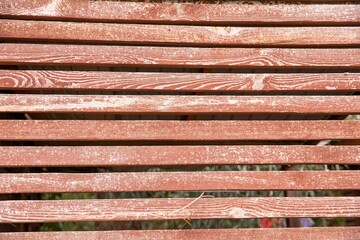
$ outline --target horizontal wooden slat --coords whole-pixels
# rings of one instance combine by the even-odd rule
[[[211,4],[169,4],[147,3],[139,3],[112,1],[89,1],[67,0],[58,1],[54,0],[36,0],[30,1],[24,0],[0,1],[0,17],[5,18],[42,19],[51,19],[85,21],[122,22],[145,23],[175,23],[198,24],[224,24],[229,25],[242,24],[261,25],[266,24],[289,25],[293,24],[312,25],[346,25],[344,24],[358,25],[360,21],[360,9],[358,5],[287,5],[281,4],[275,5]],[[333,0],[327,0],[333,2]]]
[[[126,114],[174,114],[178,115],[189,114],[262,114],[266,113],[289,114],[355,114],[360,113],[360,96],[164,96],[144,95],[140,96],[128,95],[119,96],[105,95],[40,95],[18,94],[0,94],[0,112],[47,112],[54,113],[58,112],[71,113],[103,113]]]
[[[207,140],[211,141],[222,140],[298,140],[307,139],[312,140],[335,139],[360,139],[360,121],[339,121],[335,120],[329,121],[117,121],[105,120],[101,121],[95,120],[0,120],[0,140],[48,140],[52,141],[59,140],[81,140],[85,141],[98,140],[118,140],[122,141],[143,140],[162,140],[166,141],[197,140]]]
[[[0,201],[0,222],[14,223],[17,222],[55,222],[98,221],[114,221],[184,219],[227,219],[260,218],[268,217],[272,218],[283,217],[289,218],[296,217],[360,217],[360,197],[314,197],[308,198],[304,197],[294,198],[290,197],[286,198],[280,197],[258,198],[169,198],[135,199],[97,200],[68,200],[64,201],[60,200],[30,201]]]
[[[119,46],[79,45],[14,44],[10,44],[4,43],[0,45],[0,64],[7,65],[65,65],[98,66],[134,66],[138,67],[145,66],[170,67],[209,68],[256,68],[254,67],[264,68],[347,68],[351,69],[360,67],[360,49],[307,49],[301,48],[293,49],[263,48],[265,49],[253,48],[193,48],[159,47]]]
[[[265,146],[236,146],[231,146],[54,146],[0,146],[0,167],[25,167],[68,166],[160,166],[183,165],[226,165],[249,164],[279,164],[283,165],[296,164],[360,164],[360,146],[273,146],[269,145]]]
[[[170,91],[226,91],[230,92],[257,91],[335,91],[360,90],[360,74],[356,73],[334,73],[312,74],[234,74],[228,73],[224,74],[218,73],[214,74],[208,73],[160,73],[146,72],[142,73],[138,72],[114,72],[58,71],[52,71],[0,70],[0,89],[27,90],[54,90],[58,89],[75,90],[114,90],[159,91],[163,90]]]
[[[358,236],[360,235],[360,227],[324,227],[316,228],[287,228],[283,229],[279,228],[248,229],[244,228],[240,229],[217,229],[165,230],[133,230],[111,231],[81,231],[41,232],[29,232],[7,233],[0,233],[0,237],[9,240],[21,240],[25,239],[30,240],[46,240],[51,239],[55,240],[70,239],[74,240],[93,239],[102,239],[115,240],[119,239],[138,240],[145,240],[143,239],[154,240],[182,239],[217,240],[228,240],[251,239],[258,239],[262,240],[273,239],[291,239],[296,240],[300,239],[315,240],[321,239],[334,240],[358,240]]]
[[[360,171],[349,171],[308,171],[304,172],[296,171],[262,171],[257,172],[251,171],[247,172],[229,171],[185,172],[150,172],[116,173],[30,173],[0,174],[0,193],[38,193],[85,192],[123,192],[146,191],[210,191],[267,190],[354,190],[360,188]]]
[[[171,45],[194,46],[260,46],[264,47],[271,46],[290,46],[294,47],[301,46],[347,46],[349,47],[360,46],[360,27],[297,27],[293,28],[285,27],[220,27],[198,26],[158,25],[90,23],[80,23],[68,22],[1,20],[0,25],[1,32],[0,39],[4,40],[27,41],[66,42],[79,43],[134,44]]]

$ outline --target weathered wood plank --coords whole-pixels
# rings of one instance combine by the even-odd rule
[[[0,201],[0,222],[6,223],[27,222],[50,222],[105,221],[157,220],[178,219],[228,219],[261,218],[268,217],[272,218],[283,217],[289,218],[296,217],[360,217],[360,197],[313,197],[309,198],[303,197],[296,198],[296,197],[279,198],[275,197],[263,198],[259,197],[255,198],[168,198],[134,199],[98,200],[61,200],[23,201],[19,200],[15,201]]]
[[[360,121],[345,121],[341,120],[321,121],[118,121],[104,120],[100,121],[96,120],[0,120],[0,140],[40,140],[38,141],[47,140],[51,141],[64,140],[84,141],[101,140],[127,141],[142,140],[184,141],[190,140],[199,141],[206,140],[210,141],[233,140],[297,140],[352,139],[360,139]]]
[[[0,17],[5,18],[40,19],[48,19],[86,21],[121,22],[144,23],[161,23],[202,24],[247,25],[265,25],[263,24],[279,25],[359,25],[360,19],[360,9],[358,5],[323,5],[319,4],[309,5],[286,5],[282,4],[272,5],[214,4],[174,4],[142,3],[110,1],[45,0],[36,0],[30,1],[24,0],[0,1]]]
[[[352,171],[349,170],[345,171],[271,171],[257,172],[251,171],[247,172],[231,171],[185,172],[149,172],[105,173],[22,173],[8,174],[4,173],[0,174],[0,193],[10,194],[11,193],[40,193],[44,192],[49,193],[74,192],[123,192],[146,191],[227,191],[250,190],[354,190],[360,188],[360,171]]]
[[[183,165],[223,165],[258,164],[278,164],[282,165],[299,164],[360,164],[360,146],[283,146],[279,145],[275,146],[270,145],[264,146],[238,146],[234,145],[232,146],[54,146],[0,146],[0,167],[52,167],[61,166],[160,166]]]
[[[264,114],[268,113],[287,114],[355,114],[360,113],[360,96],[188,96],[144,95],[140,96],[128,95],[117,96],[107,95],[43,95],[15,94],[0,94],[0,112],[43,112],[56,113],[60,112],[67,113],[95,113],[118,114],[169,114],[173,115],[194,114]]]
[[[33,41],[65,43],[80,43],[125,44],[146,44],[166,46],[166,45],[179,46],[219,46],[258,47],[281,46],[294,47],[313,46],[332,47],[336,46],[351,47],[360,46],[360,28],[356,27],[297,27],[293,28],[285,27],[224,27],[194,26],[166,25],[120,24],[94,23],[58,22],[50,21],[34,21],[2,20],[0,23],[1,34],[0,39],[4,40],[21,41]]]
[[[80,45],[12,44],[4,43],[0,45],[0,64],[7,65],[56,65],[89,66],[135,66],[139,67],[152,66],[160,67],[219,68],[253,68],[257,67],[262,68],[329,68],[356,69],[360,67],[360,49],[349,48],[323,49],[311,49],[297,48],[293,49],[281,48],[196,48],[160,47],[118,46]]]
[[[186,239],[213,240],[230,240],[253,239],[267,240],[268,239],[292,239],[296,240],[301,239],[316,240],[320,239],[335,240],[358,240],[358,236],[360,235],[360,227],[324,227],[316,228],[289,228],[283,229],[279,228],[237,229],[217,229],[165,230],[133,230],[111,231],[81,231],[41,232],[29,232],[7,233],[0,233],[0,237],[9,240],[21,240],[25,239],[30,240],[46,240],[51,239],[55,240],[70,239],[76,240],[91,239],[102,239],[115,240],[119,239],[138,240],[142,240],[146,239],[151,240]]]
[[[163,90],[170,91],[193,91],[197,92],[206,91],[225,91],[229,92],[262,91],[339,91],[360,90],[360,74],[356,73],[334,73],[312,74],[234,74],[228,73],[224,74],[218,73],[214,74],[208,73],[159,73],[147,72],[143,73],[137,72],[104,72],[54,71],[0,70],[0,89],[23,90],[54,90],[58,89],[75,90],[92,90],[153,91],[151,90],[159,91]]]

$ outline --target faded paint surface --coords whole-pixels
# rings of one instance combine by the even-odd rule
[[[70,95],[58,95],[0,94],[0,112],[55,112],[78,113],[105,113],[128,114],[174,114],[178,115],[191,114],[262,114],[266,113],[291,114],[353,114],[360,113],[360,96],[256,96],[136,96],[130,95],[118,96],[90,95],[86,96]]]
[[[354,48],[318,48],[310,49],[297,48],[293,49],[285,48],[198,48],[157,47],[131,46],[78,45],[38,44],[11,44],[5,43],[0,45],[0,64],[11,65],[62,65],[85,66],[124,66],[177,67],[200,68],[247,68],[252,67],[265,68],[281,68],[285,69],[290,68],[341,68],[343,69],[360,68],[360,49]]]
[[[0,70],[0,89],[29,90],[43,89],[92,90],[120,90],[157,91],[161,90],[174,91],[197,91],[232,92],[273,91],[277,92],[302,91],[333,91],[360,90],[360,73],[354,73],[290,74],[236,74],[228,73],[224,74],[218,73],[214,74],[208,73],[185,73],[141,72],[102,72],[70,71],[48,71]]]
[[[258,25],[273,24],[278,24],[289,25],[293,24],[314,25],[331,25],[358,24],[360,21],[360,9],[358,5],[324,5],[320,4],[310,5],[279,4],[271,5],[250,5],[224,4],[220,5],[216,4],[176,4],[140,3],[129,2],[107,1],[49,0],[35,0],[31,1],[23,0],[0,1],[0,16],[4,16],[14,18],[29,17],[35,19],[51,19],[89,21],[122,22],[130,22],[141,23],[148,22],[163,23],[210,24],[226,24],[230,25],[239,24],[254,24]]]
[[[215,172],[145,172],[123,173],[87,173],[83,174],[73,173],[46,173],[6,174],[4,173],[0,175],[0,193],[18,193],[65,192],[123,192],[146,191],[211,191],[267,190],[355,190],[360,188],[360,171],[309,171],[305,172],[293,171],[246,172],[224,171],[217,171]]]
[[[251,46],[255,47],[278,46],[295,47],[293,46],[309,47],[314,46],[329,47],[333,46],[353,47],[360,46],[360,27],[298,27],[294,28],[284,27],[224,27],[167,25],[123,24],[89,23],[30,21],[8,20],[2,20],[0,23],[1,34],[0,39],[8,39],[20,41],[39,41],[63,43],[71,42],[75,43],[130,44],[147,44],[166,46],[166,45],[197,46]]]
[[[292,146],[282,145],[273,146],[269,145],[255,146],[237,145],[217,146],[174,146],[0,146],[0,166],[4,167],[75,166],[145,166],[208,165],[230,165],[253,164],[277,164],[281,165],[300,164],[360,164],[360,146],[316,146],[296,145]]]
[[[168,198],[134,199],[98,200],[71,200],[63,201],[59,200],[25,201],[0,201],[0,222],[34,222],[81,221],[98,221],[145,220],[184,219],[231,219],[235,218],[292,217],[360,217],[360,197],[315,197],[307,198],[285,197],[257,198],[248,197],[244,198],[201,198],[189,205],[194,199],[190,198]],[[241,217],[236,213],[242,212]],[[183,209],[182,208],[188,205],[188,207]]]
[[[360,121],[344,121],[340,120],[322,121],[142,121],[78,120],[0,120],[0,140],[47,140],[54,141],[58,140],[89,141],[103,141],[116,140],[123,141],[146,140],[185,141],[189,140],[202,141],[206,140],[213,141],[246,140],[306,140],[343,139],[360,139]],[[233,130],[238,128],[238,132]]]

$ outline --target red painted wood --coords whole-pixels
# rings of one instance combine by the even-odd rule
[[[292,146],[280,145],[274,146],[270,145],[264,146],[238,146],[235,145],[231,146],[30,146],[0,146],[0,167],[14,167],[79,166],[160,166],[183,165],[214,165],[269,164],[289,165],[292,164],[360,164],[360,146]]]
[[[316,227],[314,228],[288,228],[284,229],[280,228],[270,228],[248,229],[244,228],[240,229],[217,229],[165,230],[133,230],[111,231],[73,231],[51,232],[29,232],[7,233],[0,233],[0,237],[9,240],[21,240],[25,239],[30,240],[46,240],[51,239],[55,240],[70,239],[76,240],[91,239],[104,239],[115,240],[120,239],[137,240],[142,239],[157,240],[180,239],[187,239],[191,240],[195,239],[204,240],[228,240],[251,239],[267,240],[268,239],[292,239],[296,240],[301,239],[315,240],[319,239],[336,240],[358,240],[358,236],[360,235],[360,227]]]
[[[0,44],[0,64],[7,65],[61,65],[84,66],[134,66],[138,67],[145,66],[167,67],[212,68],[253,68],[257,67],[262,68],[335,68],[348,69],[360,67],[360,49],[344,49],[340,48],[334,49],[309,49],[299,48],[295,49],[273,48],[193,48],[159,47],[119,46],[79,45],[61,45],[29,44],[5,44]]]
[[[159,96],[147,95],[138,96],[130,95],[117,96],[105,95],[43,95],[15,94],[0,94],[0,112],[49,112],[54,113],[58,112],[73,113],[103,113],[126,114],[174,114],[178,115],[191,114],[264,114],[268,113],[289,114],[355,114],[360,113],[360,96],[175,96],[157,95]]]
[[[134,90],[139,91],[160,91],[164,90],[171,91],[212,91],[216,92],[223,91],[235,92],[252,91],[329,91],[333,92],[337,91],[360,90],[360,74],[356,73],[333,73],[311,74],[234,74],[228,73],[224,74],[218,73],[214,74],[208,73],[169,73],[157,72],[159,73],[147,72],[142,73],[136,72],[104,72],[52,71],[0,70],[0,89],[25,90],[54,90],[58,89],[75,90],[115,90],[130,91]]]
[[[228,4],[172,4],[150,3],[142,3],[111,1],[89,1],[67,0],[58,1],[54,0],[35,0],[31,1],[23,0],[0,1],[0,17],[5,18],[40,19],[52,19],[84,21],[121,22],[144,23],[165,23],[208,24],[239,25],[266,25],[264,24],[278,25],[359,25],[360,19],[360,9],[358,5],[331,5],[315,4],[311,5],[279,4],[274,5]]]
[[[145,140],[183,141],[192,140],[206,140],[210,141],[233,140],[297,140],[352,139],[360,139],[360,121],[338,121],[334,120],[328,121],[119,121],[103,120],[99,121],[95,120],[0,120],[0,140],[47,140],[51,141],[62,140],[84,141],[99,140],[117,140],[122,141]]]
[[[124,24],[88,23],[63,22],[45,21],[34,21],[2,20],[0,24],[1,33],[0,38],[6,41],[20,41],[63,42],[80,43],[125,44],[144,44],[159,45],[163,46],[167,45],[198,46],[241,46],[253,47],[286,46],[298,47],[307,46],[346,46],[351,47],[360,46],[360,28],[356,27],[297,27],[293,28],[285,27],[228,27],[164,25]]]
[[[313,197],[309,198],[303,197],[285,197],[252,198],[247,198],[162,198],[140,199],[84,200],[59,200],[23,201],[19,200],[13,201],[0,201],[0,222],[5,223],[28,222],[45,222],[110,221],[155,220],[180,219],[228,219],[261,218],[268,217],[273,218],[284,217],[288,218],[297,217],[327,217],[331,218],[344,217],[360,217],[360,197]]]
[[[165,44],[185,47],[83,46],[77,45],[0,44],[0,65],[29,65],[165,67],[297,69],[321,69],[336,68],[342,71],[359,69],[360,50],[353,48],[312,49],[267,48],[263,47],[359,47],[359,29],[351,26],[360,26],[360,7],[356,5],[292,5],[178,4],[138,3],[105,1],[45,0],[15,0],[0,2],[0,18],[116,22],[127,24],[52,22],[6,20],[0,22],[0,38],[4,41],[38,41],[115,44]],[[0,201],[0,222],[119,221],[126,220],[205,219],[220,219],[278,217],[360,217],[360,197],[342,197],[316,198],[208,198],[186,199],[129,199],[49,201]],[[131,141],[136,140],[157,141],[300,140],[342,139],[360,139],[360,121],[95,121],[25,121],[1,120],[0,125],[0,140],[90,141],[107,140]],[[89,147],[0,147],[0,166],[8,167],[33,166],[121,166],[185,165],[330,163],[359,164],[360,149],[357,145],[350,147],[282,146],[205,146]],[[65,173],[34,173],[0,174],[0,193],[40,192],[180,191],[253,190],[359,189],[359,171],[288,172],[143,172],[75,174]],[[215,114],[256,113],[347,114],[359,113],[359,101],[357,96],[314,96],[310,97],[296,96],[243,97],[233,96],[96,96],[16,95],[0,95],[0,111],[90,113],[153,114]],[[341,91],[358,90],[359,74],[229,74],[105,73],[45,71],[0,71],[0,89],[47,89],[98,89],[151,91],[161,89],[173,91]],[[42,238],[71,238],[70,234],[82,239],[108,236],[162,239],[183,238],[196,239],[201,235],[209,239],[245,236],[259,238],[356,239],[360,232],[359,228],[314,229],[227,230],[167,231],[84,232],[80,233],[47,233]],[[255,47],[251,48],[193,48],[197,46]],[[11,235],[0,234],[0,238],[5,237],[25,238],[25,232]],[[130,23],[161,23],[167,25],[130,25]],[[30,237],[37,239],[41,233],[34,233]],[[295,26],[300,27],[286,28],[281,26]],[[189,26],[173,25],[168,24],[185,24]],[[197,27],[188,24],[208,26]]]
[[[40,193],[44,192],[48,193],[65,192],[123,192],[146,191],[222,191],[255,190],[355,190],[360,188],[360,181],[355,179],[360,179],[360,171],[308,171],[304,172],[294,171],[272,171],[256,172],[250,171],[246,172],[230,171],[186,172],[149,172],[115,173],[22,173],[8,174],[4,173],[0,174],[0,193]]]

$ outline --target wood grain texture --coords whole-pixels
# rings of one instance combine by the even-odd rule
[[[4,173],[0,174],[0,193],[10,194],[13,193],[39,193],[86,192],[124,192],[147,191],[209,191],[270,190],[355,190],[360,188],[360,171],[348,171],[307,171],[303,172],[295,171],[273,171],[257,172],[251,171],[247,172],[229,171],[185,172],[138,172],[116,173],[21,173],[8,174]]]
[[[183,240],[187,239],[191,240],[195,239],[204,240],[230,240],[253,239],[267,240],[268,239],[292,239],[297,240],[301,239],[316,240],[320,239],[335,240],[358,240],[358,236],[360,235],[360,227],[316,227],[314,228],[288,228],[284,229],[280,228],[236,229],[217,229],[165,230],[133,230],[111,231],[73,231],[51,232],[29,232],[7,233],[0,233],[0,237],[9,240],[21,240],[25,239],[30,240],[46,240],[50,239],[57,240],[67,239],[80,240],[86,239],[113,240],[123,239],[132,240],[161,240],[176,239]]]
[[[24,0],[0,1],[0,17],[5,18],[38,19],[89,21],[116,22],[149,23],[195,24],[230,25],[263,25],[267,24],[276,25],[359,25],[360,19],[360,9],[358,5],[324,5],[320,4],[308,5],[290,5],[278,4],[274,5],[228,4],[185,4],[139,3],[130,2],[108,1],[88,1],[66,0],[36,0],[30,1]]]
[[[197,96],[141,95],[143,96],[129,95],[116,96],[108,95],[58,95],[0,94],[0,112],[44,112],[55,113],[59,112],[68,113],[94,113],[117,114],[169,114],[173,115],[198,114],[265,114],[269,113],[284,114],[349,114],[355,114],[360,113],[360,96]]]
[[[0,70],[0,89],[19,90],[54,90],[58,89],[75,90],[98,90],[147,91],[192,91],[196,92],[207,91],[221,92],[220,91],[232,92],[267,91],[283,92],[284,91],[327,91],[334,92],[339,91],[360,90],[360,74],[356,73],[333,73],[311,74],[234,74],[228,73],[224,74],[218,73],[213,74],[209,73],[166,73],[160,72],[156,73],[150,72],[98,72],[76,71],[54,71]]]
[[[170,67],[207,68],[266,68],[327,68],[356,69],[360,67],[360,49],[348,48],[325,49],[283,48],[201,48],[157,47],[121,46],[79,45],[13,44],[4,43],[0,45],[0,64],[7,65],[53,65],[82,66],[103,66]]]
[[[155,220],[180,219],[233,219],[256,218],[272,218],[283,217],[287,218],[300,217],[327,217],[331,218],[342,217],[360,217],[360,197],[313,197],[309,198],[303,197],[295,198],[297,197],[278,198],[274,197],[264,198],[259,197],[255,198],[251,197],[247,198],[168,198],[134,199],[98,200],[61,200],[23,201],[19,200],[15,201],[0,201],[0,222],[5,223],[28,222],[61,222],[94,221],[110,221]]]
[[[281,165],[300,164],[360,164],[360,146],[289,146],[283,145],[273,146],[269,145],[265,146],[238,146],[235,145],[231,146],[0,146],[0,167],[41,167],[72,166],[143,166],[200,165],[230,165],[253,164],[277,164]]]
[[[32,41],[67,43],[87,43],[145,45],[159,45],[164,46],[168,45],[177,46],[217,46],[260,47],[278,46],[297,47],[309,46],[336,47],[353,47],[360,46],[360,27],[296,27],[292,28],[286,27],[223,27],[167,25],[121,24],[95,23],[57,22],[51,21],[36,21],[2,20],[0,23],[1,34],[0,39],[7,41]]]
[[[322,121],[136,121],[86,120],[0,120],[0,140],[16,140],[20,141],[33,140],[44,140],[55,141],[59,140],[88,141],[100,140],[129,141],[142,140],[185,141],[190,140],[199,141],[206,140],[210,141],[233,140],[300,140],[349,139],[360,139],[360,121],[344,121],[340,120]]]

